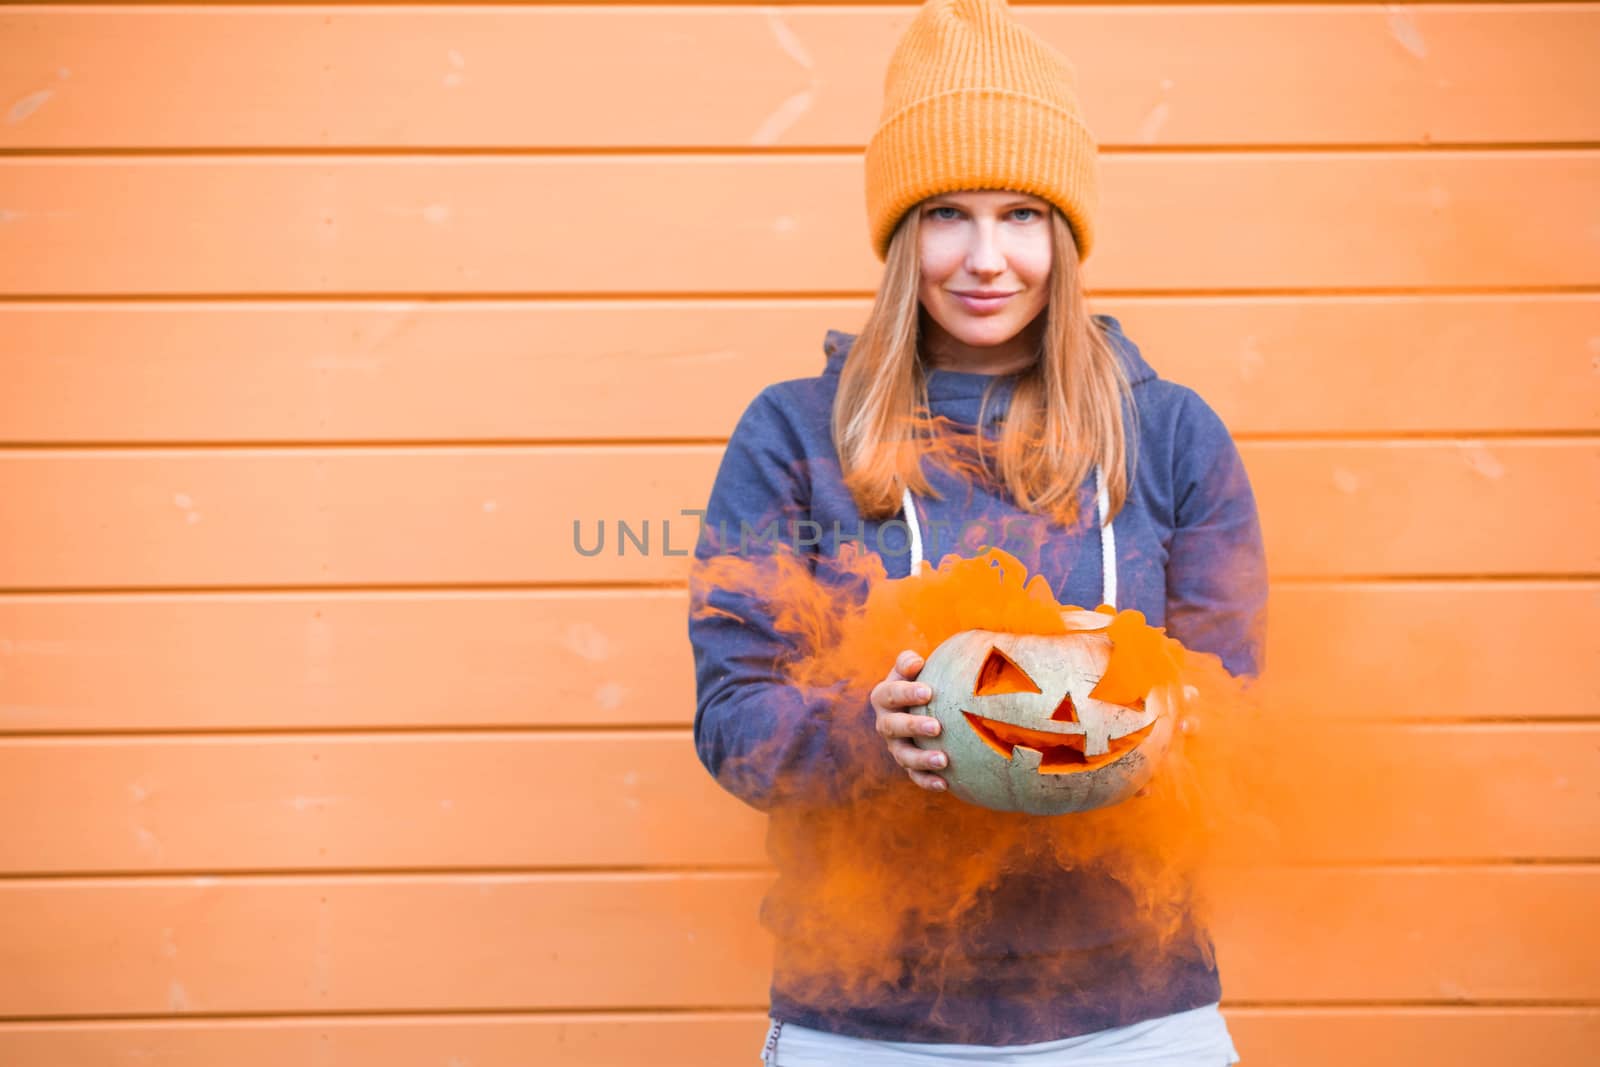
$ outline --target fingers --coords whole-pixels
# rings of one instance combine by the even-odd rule
[[[886,680],[914,679],[924,665],[924,660],[915,651],[907,649],[901,652],[898,657]]]
[[[943,752],[926,750],[916,747],[911,741],[896,737],[888,742],[888,748],[893,758],[907,773],[911,780],[921,787],[940,792],[946,788],[945,783],[937,772],[947,767],[947,756]]]
[[[919,748],[909,741],[895,738],[888,743],[889,750],[899,764],[908,770],[938,771],[947,767],[947,757],[944,752]]]
[[[948,758],[944,752],[919,748],[909,739],[916,736],[929,737],[937,736],[942,727],[936,718],[900,712],[880,712],[877,718],[878,732],[884,737],[891,756],[908,774],[912,781],[921,787],[935,791],[943,791],[947,785],[937,773],[948,765]]]
[[[896,708],[924,706],[933,695],[929,686],[914,681],[924,665],[924,659],[911,649],[901,652],[885,679],[873,688],[870,698],[875,710],[877,731],[884,737],[892,757],[918,787],[938,792],[947,790],[946,783],[937,772],[946,767],[948,760],[943,752],[925,750],[916,746],[909,738],[937,736],[942,728],[934,717],[891,710]]]
[[[922,683],[902,680],[886,680],[875,685],[871,693],[870,698],[874,706],[882,713],[894,708],[925,705],[931,697],[931,689]]]
[[[886,709],[925,704],[931,697],[931,690],[925,684],[912,682],[923,665],[923,659],[911,650],[903,650],[883,681],[874,686],[868,698],[880,715]]]
[[[919,736],[930,737],[937,736],[942,728],[939,721],[933,717],[900,712],[881,711],[876,718],[876,727],[879,734],[887,740],[904,739]]]

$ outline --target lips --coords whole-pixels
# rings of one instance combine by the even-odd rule
[[[980,296],[961,293],[951,293],[963,307],[972,312],[981,314],[994,312],[1004,307],[1016,294],[1012,293],[1006,293],[988,296]]]

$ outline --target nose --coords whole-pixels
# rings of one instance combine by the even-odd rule
[[[1006,261],[1000,246],[994,220],[980,219],[970,231],[972,235],[966,259],[966,269],[973,274],[988,275],[998,274],[1005,269]]]

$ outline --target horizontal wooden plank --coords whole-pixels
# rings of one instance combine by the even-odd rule
[[[765,1004],[771,951],[756,914],[768,875],[693,874],[317,877],[0,883],[0,1016],[285,1012],[727,1007]],[[1214,926],[1228,996],[1241,1001],[1579,1000],[1600,997],[1600,977],[1590,963],[1600,949],[1600,928],[1588,921],[1600,877],[1596,868],[1301,869],[1264,872],[1238,888]]]
[[[862,161],[853,155],[472,157],[468,158],[318,157],[139,159],[18,157],[0,161],[8,215],[0,236],[0,295],[470,294],[829,293],[870,291],[881,273],[861,217]],[[1583,286],[1600,282],[1591,236],[1600,208],[1589,192],[1600,182],[1600,151],[1544,149],[1416,152],[1140,153],[1105,158],[1097,244],[1083,275],[1090,289],[1190,290]]]
[[[1600,300],[1582,296],[1474,297],[1178,300],[1101,300],[1162,376],[1194,386],[1219,413],[1236,435],[1293,433],[1584,430],[1600,428],[1600,380],[1592,370],[1598,347],[1592,328]]]
[[[1600,871],[1592,867],[1290,870],[1257,874],[1254,887],[1237,886],[1217,924],[1217,947],[1229,997],[1242,1001],[1523,1000],[1550,999],[1593,1000],[1600,991],[1600,973],[1592,965],[1600,931],[1573,929],[1572,915],[1588,913],[1600,884]]]
[[[282,1064],[315,1063],[329,1067],[431,1067],[454,1060],[480,1067],[593,1067],[647,1062],[658,1067],[743,1067],[755,1060],[769,1022],[763,1009],[714,1013],[553,1014],[544,1016],[279,1019],[0,1024],[0,1058],[11,1067],[113,1067],[139,1055],[160,1067],[210,1067],[224,1061],[235,1067],[277,1067]],[[1224,1002],[1223,1013],[1244,1062],[1319,1067],[1500,1067],[1513,1061],[1549,1067],[1582,1067],[1600,1039],[1600,1013],[1591,1008],[1552,1007],[1298,1008],[1234,1007]]]
[[[320,728],[358,726],[688,726],[694,701],[691,654],[686,632],[687,598],[680,589],[347,594],[0,596],[0,730]]]
[[[1584,671],[1594,655],[1593,634],[1600,633],[1600,586],[1590,583],[1551,584],[1518,582],[1487,585],[1469,583],[1363,584],[1342,587],[1285,584],[1275,587],[1270,595],[1267,679],[1272,702],[1312,715],[1388,720],[1423,717],[1447,719],[1592,716],[1597,708],[1594,679]]]
[[[764,1012],[744,1011],[713,1014],[653,1013],[560,1014],[529,1017],[415,1017],[379,1019],[341,1017],[311,1020],[76,1023],[0,1023],[0,1059],[10,1067],[120,1067],[138,1054],[157,1067],[281,1067],[288,1064],[315,1064],[319,1067],[435,1067],[452,1064],[483,1067],[623,1067],[646,1062],[654,1067],[748,1067],[757,1061],[768,1022]]]
[[[682,578],[697,534],[697,521],[683,510],[703,508],[722,449],[710,446],[665,446],[654,448],[371,448],[324,451],[20,452],[0,454],[0,497],[35,520],[0,529],[0,586],[225,584],[275,585],[280,583],[573,581]],[[636,535],[652,519],[648,554],[584,556],[578,549],[580,531],[587,547],[602,518],[612,527],[624,515]],[[66,528],[73,530],[78,548],[58,543]],[[90,558],[107,549],[120,559]],[[85,490],[99,498],[72,498]]]
[[[571,876],[500,875],[462,878],[416,875],[387,878],[188,880],[170,883],[0,884],[0,946],[13,964],[0,977],[0,1015],[173,1012],[480,1009],[525,1007],[682,1006],[754,1003],[764,992],[768,953],[754,914],[766,876],[745,874]]]
[[[29,814],[0,838],[0,874],[473,867],[762,866],[765,819],[721,791],[696,758],[688,731],[660,734],[610,731],[598,734],[287,738],[0,741],[0,811]],[[1276,771],[1296,782],[1292,794],[1266,796],[1293,858],[1305,860],[1595,859],[1600,850],[1600,725],[1389,726],[1351,737],[1347,758],[1335,760],[1291,749],[1272,753]],[[506,813],[526,813],[515,833],[506,833]]]
[[[361,583],[481,583],[682,580],[698,528],[690,510],[703,508],[722,450],[716,446],[665,445],[646,448],[605,446],[63,451],[0,452],[0,499],[30,521],[0,528],[0,588],[323,585]],[[1242,448],[1261,507],[1269,564],[1277,575],[1588,575],[1600,570],[1600,499],[1578,488],[1593,484],[1600,447],[1589,439],[1559,440],[1248,443]],[[641,540],[649,524],[647,547],[620,538],[619,521]]]
[[[684,629],[688,601],[680,589],[403,593],[24,595],[0,597],[0,731],[323,729],[345,727],[689,726],[694,705],[692,662]],[[1386,719],[1560,718],[1593,716],[1594,700],[1582,687],[1579,667],[1593,653],[1589,635],[1600,631],[1600,585],[1590,582],[1422,583],[1276,585],[1269,613],[1268,677],[1278,704],[1306,715]]]
[[[1269,566],[1278,575],[1547,573],[1588,574],[1600,569],[1600,497],[1577,488],[1595,483],[1600,450],[1588,441],[1415,443],[1274,445],[1248,443],[1241,448],[1259,503]]]
[[[708,438],[728,434],[747,402],[769,382],[822,373],[827,329],[860,330],[869,304],[861,299],[309,304],[253,303],[218,305],[81,303],[0,305],[0,374],[10,385],[0,400],[0,443],[329,441]],[[1198,388],[1236,434],[1570,431],[1600,427],[1600,380],[1592,371],[1591,333],[1600,303],[1594,295],[1183,299],[1125,298],[1099,300],[1163,376]]]
[[[1320,749],[1316,755],[1280,746],[1275,755],[1280,785],[1265,790],[1286,851],[1302,861],[1425,861],[1466,859],[1593,860],[1600,853],[1600,731],[1600,726],[1491,725],[1386,727],[1342,733],[1349,749]],[[1326,741],[1332,731],[1325,728],[1310,736]]]
[[[18,101],[0,135],[0,148],[376,147],[861,146],[878,120],[884,66],[911,13],[903,3],[852,10],[558,7],[260,12],[253,11],[15,9],[0,17],[0,37],[12,41],[17,59],[0,72],[0,99]],[[1594,5],[1487,5],[1382,11],[1353,7],[1110,8],[1027,7],[1018,19],[1063,50],[1076,66],[1082,108],[1103,145],[1451,143],[1593,141],[1600,136],[1595,110],[1582,105],[1600,95],[1591,53],[1600,33]],[[562,100],[562,107],[506,107],[507,100]],[[272,84],[272,107],[262,108],[256,86]],[[1285,44],[1317,40],[1314,50],[1286,48]]]
[[[765,818],[723,792],[698,762],[686,729],[663,735],[621,731],[573,736],[470,735],[457,737],[188,740],[93,743],[0,742],[0,811],[36,813],[0,843],[0,872],[324,869],[439,867],[762,866]],[[65,810],[46,812],[34,804],[67,793]],[[72,840],[50,840],[65,825]],[[507,834],[508,816],[518,828]]]
[[[1581,1067],[1591,1059],[1600,1039],[1600,1010],[1590,1007],[1396,1008],[1233,1008],[1224,1010],[1238,1050],[1248,1064],[1293,1064],[1297,1067],[1345,1067],[1356,1062],[1371,1067],[1494,1067],[1515,1062],[1537,1063],[1549,1067]]]
[[[822,7],[916,7],[921,0],[793,0],[784,6],[800,10]],[[285,7],[326,6],[319,0],[229,0],[228,7]],[[371,7],[432,7],[432,0],[411,0],[398,6],[391,0],[350,0],[338,6],[356,9]],[[94,0],[92,7],[112,9],[135,9],[149,6],[148,0]],[[1420,7],[1436,5],[1468,6],[1499,4],[1505,0],[1468,0],[1463,4],[1456,0],[1421,0]],[[66,0],[48,4],[29,0],[22,0],[16,7],[92,6],[87,0]],[[1014,0],[1011,6],[1022,9],[1058,7],[1061,0]],[[573,4],[560,6],[604,8],[614,5],[615,0],[578,0]],[[710,0],[705,6],[734,8],[745,5],[748,0]],[[679,5],[680,0],[650,0],[633,6],[644,8]],[[1149,0],[1110,0],[1106,7],[1141,6]],[[1277,4],[1282,0],[1243,0],[1243,6]],[[1202,3],[1202,0],[1180,0],[1173,5],[1179,7]],[[528,6],[543,6],[547,0],[533,0]]]

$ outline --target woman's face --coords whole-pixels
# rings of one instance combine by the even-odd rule
[[[1051,203],[1035,196],[1007,191],[984,190],[949,193],[928,198],[919,205],[920,303],[925,312],[923,354],[933,366],[986,373],[1004,373],[1025,368],[1035,360],[1043,327],[1052,257]]]

